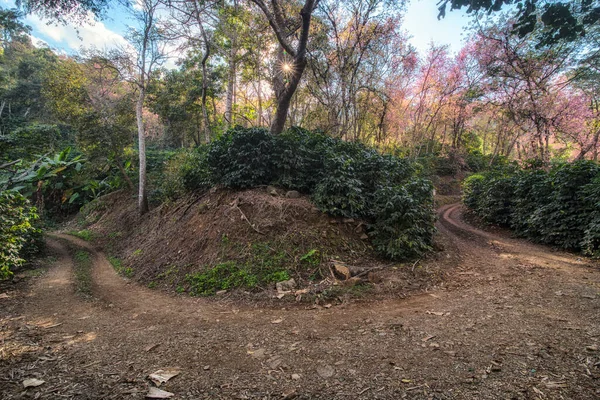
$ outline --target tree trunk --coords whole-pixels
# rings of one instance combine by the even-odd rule
[[[202,27],[202,31],[204,42],[205,40],[206,51],[201,63],[202,67],[202,95],[201,93],[202,101],[202,109],[204,124],[204,135],[205,143],[210,143],[210,123],[208,118],[207,107],[207,91],[208,87],[207,76],[207,61],[209,57],[210,53],[210,45],[207,34]]]
[[[142,83],[139,88],[140,91],[136,106],[136,116],[138,131],[139,164],[139,183],[138,204],[138,208],[141,216],[142,215],[149,211],[148,204],[146,182],[146,159],[145,134],[143,120],[143,105],[145,97],[145,88]]]
[[[133,193],[134,190],[134,185],[130,178],[127,174],[124,168],[123,169],[122,161],[119,157],[115,157],[115,161],[117,165],[117,167],[121,173],[129,188]]]
[[[301,79],[304,70],[306,66],[306,58],[298,61],[294,60],[294,63],[292,67],[292,72],[289,81],[284,87],[284,88],[277,97],[277,107],[274,119],[270,130],[273,135],[279,135],[284,129],[288,113],[293,96]]]

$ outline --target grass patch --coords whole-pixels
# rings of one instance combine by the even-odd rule
[[[125,267],[120,259],[110,256],[112,257],[108,257],[108,259],[109,263],[113,266],[114,270],[120,275],[130,278],[133,276],[134,272],[133,268],[129,267]]]
[[[255,289],[263,285],[289,279],[289,275],[287,271],[283,270],[272,271],[262,270],[248,264],[239,266],[234,262],[230,261],[218,264],[204,272],[195,274],[189,274],[186,278],[191,287],[189,292],[194,295],[208,296],[214,294],[220,290],[227,290],[237,288]]]
[[[202,272],[186,275],[185,279],[188,285],[188,290],[191,295],[208,296],[215,294],[218,290],[243,289],[255,291],[265,289],[268,285],[278,282],[287,280],[294,276],[305,274],[312,275],[316,280],[321,274],[320,267],[325,257],[321,250],[314,248],[304,251],[299,247],[289,251],[285,251],[286,243],[270,242],[263,242],[244,244],[231,242],[227,235],[223,235],[221,239],[221,261],[204,267]],[[158,277],[163,278],[169,275],[172,271],[168,270]],[[182,292],[182,288],[178,286],[177,291]]]
[[[87,242],[90,242],[93,238],[93,233],[89,230],[82,230],[78,231],[71,231],[67,233],[71,235],[79,238]]]
[[[76,250],[72,248],[69,250],[71,250],[74,262],[74,271],[76,287],[76,291],[81,295],[88,298],[92,296],[92,278],[91,276],[92,260],[91,254],[87,251],[79,249]]]

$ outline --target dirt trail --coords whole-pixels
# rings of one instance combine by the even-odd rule
[[[23,398],[131,399],[144,398],[148,384],[145,376],[159,368],[178,367],[182,373],[161,387],[175,394],[175,399],[402,399],[600,399],[600,269],[589,260],[471,227],[462,221],[460,205],[442,207],[438,227],[446,249],[440,261],[449,278],[433,291],[403,300],[368,301],[325,308],[261,308],[235,303],[168,295],[132,284],[116,275],[104,256],[79,239],[56,235],[47,241],[57,259],[44,276],[35,279],[32,285],[17,285],[8,299],[0,299],[0,392],[2,399]],[[93,302],[75,294],[72,262],[63,240],[93,252]],[[33,377],[46,381],[40,387],[23,390],[21,381]]]

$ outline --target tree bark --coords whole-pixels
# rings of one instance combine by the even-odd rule
[[[278,0],[271,0],[271,10],[263,0],[250,0],[262,10],[269,22],[283,50],[294,59],[291,64],[289,82],[285,83],[282,91],[275,88],[276,93],[277,105],[275,116],[270,129],[272,134],[276,135],[281,133],[284,129],[291,101],[300,81],[307,63],[306,56],[306,51],[309,35],[310,26],[312,14],[319,0],[305,0],[305,4],[302,8],[300,13],[302,21],[296,47],[294,48],[288,39],[295,32],[289,32],[286,26],[283,10]]]
[[[201,93],[202,101],[201,99],[203,117],[204,123],[204,135],[205,143],[210,143],[210,122],[208,118],[207,107],[207,93],[208,89],[207,72],[207,61],[210,55],[210,42],[208,37],[204,29],[201,24],[201,29],[203,37],[205,44],[206,50],[201,62],[202,68],[202,95]]]
[[[140,91],[136,106],[136,116],[138,132],[139,165],[139,181],[138,204],[140,215],[147,213],[149,209],[148,204],[146,182],[146,159],[145,136],[145,131],[143,121],[143,105],[145,97],[145,88],[143,84],[139,86],[139,91]]]

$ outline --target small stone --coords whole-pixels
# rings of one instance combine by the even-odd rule
[[[367,234],[362,234],[360,237],[361,240],[367,240],[369,238]]]
[[[281,281],[276,283],[276,288],[279,293],[285,292],[288,291],[295,289],[297,284],[296,283],[293,277],[290,279],[285,281]]]
[[[300,380],[301,378],[302,377],[298,374],[295,373],[291,375],[291,379],[294,380]]]
[[[208,365],[207,365],[202,368],[206,371],[210,370],[210,366]]]
[[[277,190],[274,186],[267,186],[267,193],[268,193],[273,196],[279,196],[279,194]]]
[[[286,198],[290,198],[294,199],[302,197],[301,196],[301,195],[298,191],[292,190],[287,192],[286,192],[285,196]]]

